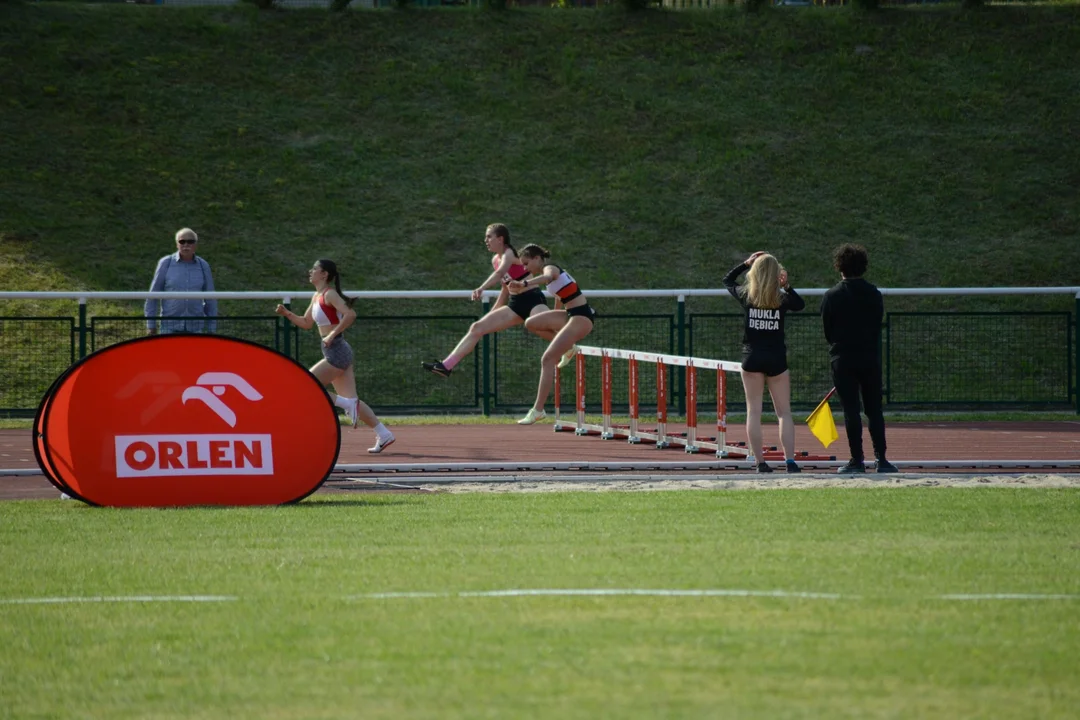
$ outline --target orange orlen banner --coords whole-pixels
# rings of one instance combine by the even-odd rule
[[[316,378],[292,359],[254,343],[220,336],[179,334],[142,338],[107,347],[74,364],[53,386],[43,399],[35,422],[34,448],[41,468],[57,487],[91,504],[117,506],[268,505],[298,501],[316,490],[332,472],[340,450],[340,427],[333,404]]]
[[[56,488],[70,496],[74,496],[74,492],[69,487],[62,483],[57,472],[51,467],[45,455],[45,448],[43,438],[43,424],[45,412],[49,405],[55,390],[64,376],[63,375],[54,381],[52,385],[46,393],[37,410],[34,423],[34,448],[35,456],[46,477]]]

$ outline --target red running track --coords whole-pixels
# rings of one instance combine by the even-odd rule
[[[389,421],[398,441],[380,455],[367,454],[366,448],[373,444],[374,436],[371,430],[343,428],[339,464],[504,463],[531,462],[650,462],[707,461],[715,459],[711,451],[689,456],[682,448],[657,449],[651,444],[630,445],[624,440],[601,440],[597,437],[578,437],[570,432],[553,433],[550,423],[524,427],[512,425],[396,425]],[[1080,460],[1080,419],[1073,421],[1035,422],[1004,422],[896,423],[887,426],[888,457],[894,461],[944,460],[1027,461]],[[0,469],[37,469],[28,430],[0,430]],[[43,476],[0,476],[0,499],[25,498],[56,498],[58,493]],[[826,451],[803,423],[796,423],[796,450],[814,455],[835,455],[839,461],[849,457],[843,426],[837,428],[841,438]],[[730,445],[746,441],[744,426],[730,426],[726,439]],[[765,426],[765,444],[778,444],[778,427],[773,423]],[[868,458],[873,456],[868,435],[864,428],[864,444]],[[956,470],[928,469],[924,472],[947,472],[955,474]],[[709,427],[699,427],[699,434],[709,435]],[[678,432],[683,428],[669,425],[669,431]]]

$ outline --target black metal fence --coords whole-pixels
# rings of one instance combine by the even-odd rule
[[[1075,341],[1075,318],[1072,312],[891,312],[886,315],[882,349],[886,406],[954,408],[998,406],[1049,408],[1078,407],[1075,370],[1080,360]],[[355,372],[362,397],[379,412],[517,412],[533,404],[544,342],[519,326],[484,338],[447,380],[422,372],[420,361],[444,358],[479,315],[436,314],[359,316],[346,335],[356,352]],[[142,316],[47,317],[0,317],[0,415],[31,415],[52,382],[81,355],[147,333]],[[676,313],[600,314],[588,345],[739,361],[742,319],[739,313],[685,313],[681,302]],[[786,325],[793,407],[813,407],[831,387],[828,359],[818,317],[812,313],[788,315]],[[302,332],[276,315],[218,316],[215,333],[241,338],[273,348],[309,367],[321,358],[317,333]],[[613,366],[613,402],[616,412],[628,405],[628,364],[616,361]],[[699,373],[698,398],[702,412],[715,405],[716,381],[709,373]],[[647,368],[641,370],[640,403],[647,408],[656,404],[655,378]],[[599,409],[600,363],[586,363],[591,405]],[[668,382],[678,399],[672,399],[670,409],[682,413],[683,372],[671,368]],[[735,410],[745,401],[738,376],[728,376],[728,403]],[[560,399],[568,410],[573,406],[573,368],[569,366]]]

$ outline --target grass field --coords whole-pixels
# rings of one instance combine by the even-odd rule
[[[0,504],[0,701],[5,717],[218,718],[440,717],[1072,718],[1080,704],[1080,493],[1047,489],[913,489],[561,494],[320,496],[296,506],[267,509],[127,511],[91,509],[74,502],[36,501]],[[665,591],[669,594],[599,595],[498,593],[497,591]],[[157,601],[91,599],[155,596]],[[204,596],[205,602],[182,602],[177,596]]]
[[[1080,6],[1071,3],[962,12],[956,5],[859,13],[847,8],[782,9],[752,15],[735,8],[706,13],[526,10],[492,13],[461,8],[429,11],[259,12],[250,6],[174,8],[114,4],[0,3],[0,133],[11,139],[0,147],[0,286],[12,289],[144,290],[178,226],[197,228],[221,290],[304,288],[305,270],[319,255],[337,258],[350,289],[471,289],[486,275],[482,235],[487,222],[508,222],[519,242],[546,243],[587,288],[716,287],[718,276],[753,249],[778,252],[798,287],[825,287],[835,280],[827,254],[839,241],[860,240],[872,249],[872,279],[885,286],[1070,285],[1080,262],[1080,143],[1070,141],[1080,122]]]
[[[632,14],[588,11],[259,12],[250,6],[189,8],[9,1],[0,6],[0,288],[12,290],[144,290],[178,226],[196,227],[220,290],[302,289],[305,268],[320,255],[339,260],[349,289],[468,289],[487,274],[481,235],[488,222],[508,222],[518,241],[546,244],[586,288],[712,287],[733,262],[762,247],[779,254],[799,288],[832,285],[827,253],[839,241],[860,240],[872,251],[871,279],[883,286],[1077,285],[1080,238],[1080,6],[1072,3],[962,11],[953,5],[858,13],[846,8]],[[58,501],[5,502],[0,515],[0,718],[950,718],[1076,718],[1080,696],[1080,493],[1055,489],[880,488],[741,492],[317,495],[292,508],[117,511]],[[1074,299],[1011,298],[889,300],[888,309],[1076,311]],[[31,328],[0,361],[0,367],[51,367],[32,352],[41,335]],[[1075,413],[931,414],[912,419],[1075,419]],[[74,314],[74,303],[8,302],[0,314]],[[668,300],[629,302],[607,312],[675,312]],[[95,303],[90,314],[139,314],[137,303]],[[408,307],[413,314],[474,311],[439,301]],[[411,358],[370,358],[380,372],[416,364]],[[268,305],[235,303],[222,312],[268,315]],[[362,315],[402,312],[398,304],[363,303]],[[729,300],[695,304],[691,312],[731,311]],[[508,422],[515,418],[428,418],[425,422]]]

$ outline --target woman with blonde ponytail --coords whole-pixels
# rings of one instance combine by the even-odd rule
[[[748,442],[760,473],[772,472],[771,468],[763,459],[763,442],[761,424],[761,412],[764,389],[767,384],[780,427],[780,441],[784,452],[786,468],[789,473],[801,472],[794,459],[794,426],[790,409],[790,376],[788,371],[784,333],[784,320],[786,312],[803,310],[805,303],[791,286],[787,272],[772,255],[759,250],[730,270],[723,280],[725,287],[744,309],[742,376],[747,406],[746,423]],[[745,282],[740,286],[736,281],[744,273],[748,274]]]

